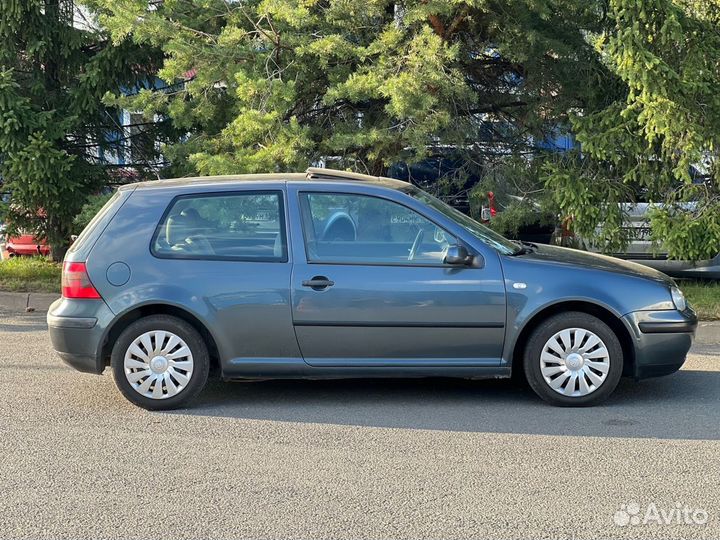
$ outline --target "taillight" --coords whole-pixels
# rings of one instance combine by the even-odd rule
[[[79,262],[66,262],[63,264],[62,281],[62,296],[66,298],[77,299],[99,299],[101,297],[90,281],[87,271],[85,263]]]
[[[494,192],[490,191],[487,193],[488,197],[489,205],[490,209],[491,217],[495,217],[497,213]]]

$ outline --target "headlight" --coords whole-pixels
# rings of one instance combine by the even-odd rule
[[[677,310],[684,311],[687,306],[687,302],[683,293],[680,289],[676,287],[671,287],[671,293],[672,299],[675,306]]]

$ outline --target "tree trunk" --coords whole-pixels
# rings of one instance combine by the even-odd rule
[[[69,247],[69,231],[60,223],[60,219],[52,215],[47,215],[46,240],[50,248],[50,256],[52,261],[57,262],[62,262]]]
[[[58,263],[63,262],[65,256],[68,250],[68,246],[65,244],[50,244],[50,256],[52,261]]]

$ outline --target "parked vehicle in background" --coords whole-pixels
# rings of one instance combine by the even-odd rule
[[[50,253],[50,248],[45,241],[38,238],[31,234],[21,234],[19,235],[6,237],[5,248],[9,257],[22,256],[39,256],[37,255],[48,256]]]
[[[36,256],[40,255],[45,256],[49,255],[50,249],[46,242],[40,240],[30,234],[23,234],[11,236],[7,234],[5,224],[0,223],[0,260],[7,258],[26,255],[27,256]]]
[[[622,375],[643,378],[669,374],[681,368],[692,342],[698,319],[673,281],[658,271],[612,258],[559,247],[515,243],[505,238],[407,182],[330,170],[310,169],[306,173],[217,177],[156,181],[121,187],[73,244],[64,261],[61,298],[50,307],[47,317],[52,345],[64,361],[81,371],[101,374],[110,364],[118,388],[129,401],[149,409],[168,409],[183,405],[204,387],[211,365],[226,379],[389,377],[424,377],[499,378],[518,370],[542,399],[560,406],[587,406],[603,401],[612,393]]]
[[[46,256],[50,254],[50,248],[46,241],[31,234],[22,233],[11,235],[7,232],[7,224],[0,222],[0,242],[3,246],[4,250],[3,256],[7,257],[26,256],[37,256],[39,255]],[[7,204],[10,202],[10,193],[3,191],[0,195],[0,203]]]
[[[410,164],[400,162],[391,166],[387,172],[390,177],[409,182],[432,193],[448,205],[468,215],[475,213],[480,223],[489,224],[499,213],[506,211],[506,204],[521,201],[523,198],[503,192],[500,196],[492,190],[477,190],[478,185],[482,180],[474,167],[468,165],[466,157],[459,153],[453,153],[453,148],[436,148],[433,153],[421,161]],[[543,219],[542,212],[538,210],[538,219],[521,224],[516,231],[505,232],[512,239],[536,243],[550,243],[555,227],[555,223],[548,223]],[[442,189],[438,190],[438,184],[452,185],[449,194],[444,194]],[[471,203],[471,195],[477,198]]]
[[[626,220],[623,227],[630,240],[625,250],[609,254],[613,257],[644,265],[661,271],[672,277],[700,279],[720,279],[720,245],[717,249],[717,255],[711,259],[695,261],[670,259],[661,246],[654,245],[651,239],[649,214],[653,207],[658,207],[658,203],[635,202],[621,204]],[[536,243],[544,243],[580,249],[596,253],[601,253],[600,249],[591,242],[574,234],[571,219],[554,227],[554,232],[549,232],[550,228],[540,223],[539,217],[541,212],[537,204],[533,202],[532,206],[537,208],[538,221],[536,225],[526,225],[520,232],[520,239]],[[484,213],[482,217],[488,217],[484,222],[490,222],[497,214]],[[500,205],[497,210],[498,216],[506,209]],[[510,195],[511,199],[521,201],[520,197]]]
[[[654,246],[650,236],[650,229],[649,214],[652,208],[659,205],[645,202],[638,203],[623,203],[623,210],[627,217],[623,227],[631,240],[623,252],[613,253],[612,256],[639,263],[659,270],[673,277],[703,279],[720,279],[720,245],[717,250],[718,254],[712,259],[696,261],[669,259],[667,253],[662,250],[661,246]],[[591,251],[597,251],[592,244],[586,243],[586,247]]]

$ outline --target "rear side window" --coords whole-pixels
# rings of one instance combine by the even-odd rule
[[[151,249],[155,256],[163,258],[287,262],[287,254],[282,193],[272,191],[181,196],[174,199],[157,228]]]

